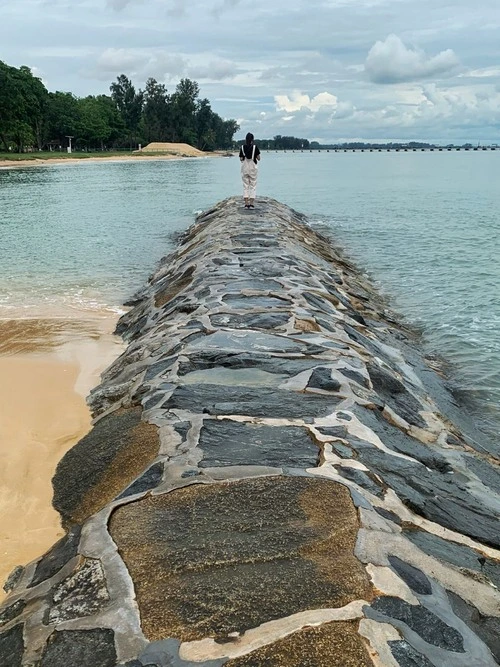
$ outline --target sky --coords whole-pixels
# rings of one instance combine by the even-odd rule
[[[136,88],[143,88],[147,79],[152,76],[172,93],[180,79],[186,77],[198,81],[201,97],[209,98],[213,110],[224,118],[235,118],[240,126],[237,139],[250,131],[260,139],[285,134],[322,142],[365,141],[426,141],[444,143],[500,143],[500,0],[0,0],[0,59],[12,66],[28,65],[50,91],[69,91],[78,96],[109,94],[109,86],[121,73],[129,76]]]

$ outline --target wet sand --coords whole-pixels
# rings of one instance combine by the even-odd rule
[[[0,576],[1,586],[16,564],[25,564],[42,554],[63,534],[58,515],[52,507],[52,492],[51,479],[59,460],[91,428],[91,418],[85,399],[91,389],[98,384],[100,374],[125,347],[120,339],[112,334],[118,316],[108,314],[79,320],[59,318],[45,319],[0,320]]]

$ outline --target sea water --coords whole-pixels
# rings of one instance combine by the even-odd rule
[[[422,345],[425,352],[449,361],[452,386],[474,400],[477,419],[490,433],[499,434],[500,415],[500,152],[442,152],[343,153],[325,152],[264,152],[259,167],[258,194],[273,197],[308,215],[313,226],[330,235],[372,280],[406,321],[423,331]],[[163,161],[95,162],[0,170],[0,318],[47,315],[56,312],[104,310],[120,310],[124,301],[142,286],[158,260],[175,246],[175,235],[193,222],[196,213],[224,198],[240,193],[239,161],[235,157]]]

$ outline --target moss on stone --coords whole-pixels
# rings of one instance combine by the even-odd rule
[[[371,586],[364,569],[353,553],[358,530],[357,514],[348,491],[343,485],[325,480],[281,476],[210,485],[195,485],[163,495],[148,497],[117,509],[111,518],[110,531],[133,579],[144,633],[150,641],[173,637],[185,641],[211,636],[224,639],[231,632],[242,632],[266,622],[313,608],[341,607],[356,599],[372,599]]]

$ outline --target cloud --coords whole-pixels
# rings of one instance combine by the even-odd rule
[[[132,2],[134,1],[132,0],[107,0],[107,6],[114,10],[118,11],[122,10]]]
[[[320,93],[311,99],[308,94],[303,94],[295,90],[290,96],[284,95],[276,95],[275,98],[278,110],[289,112],[297,111],[304,109],[315,112],[324,107],[336,108],[338,103],[337,97],[327,92]]]
[[[211,12],[214,16],[218,18],[224,13],[229,10],[234,9],[239,4],[240,0],[222,0],[222,2],[215,5]]]
[[[223,60],[211,60],[208,64],[192,65],[189,67],[187,72],[188,76],[197,80],[200,79],[208,79],[214,81],[222,81],[230,79],[236,75],[238,71],[238,69],[234,62]]]
[[[397,35],[390,34],[384,42],[378,40],[369,51],[365,64],[365,69],[371,81],[378,83],[394,83],[428,78],[451,71],[459,65],[459,61],[453,50],[449,49],[443,51],[432,57],[428,57],[423,50],[407,48],[403,42]]]
[[[99,57],[96,64],[96,69],[101,72],[106,73],[113,73],[127,71],[127,72],[134,71],[144,66],[148,59],[144,54],[139,53],[123,48],[118,49],[112,48],[108,48]]]

